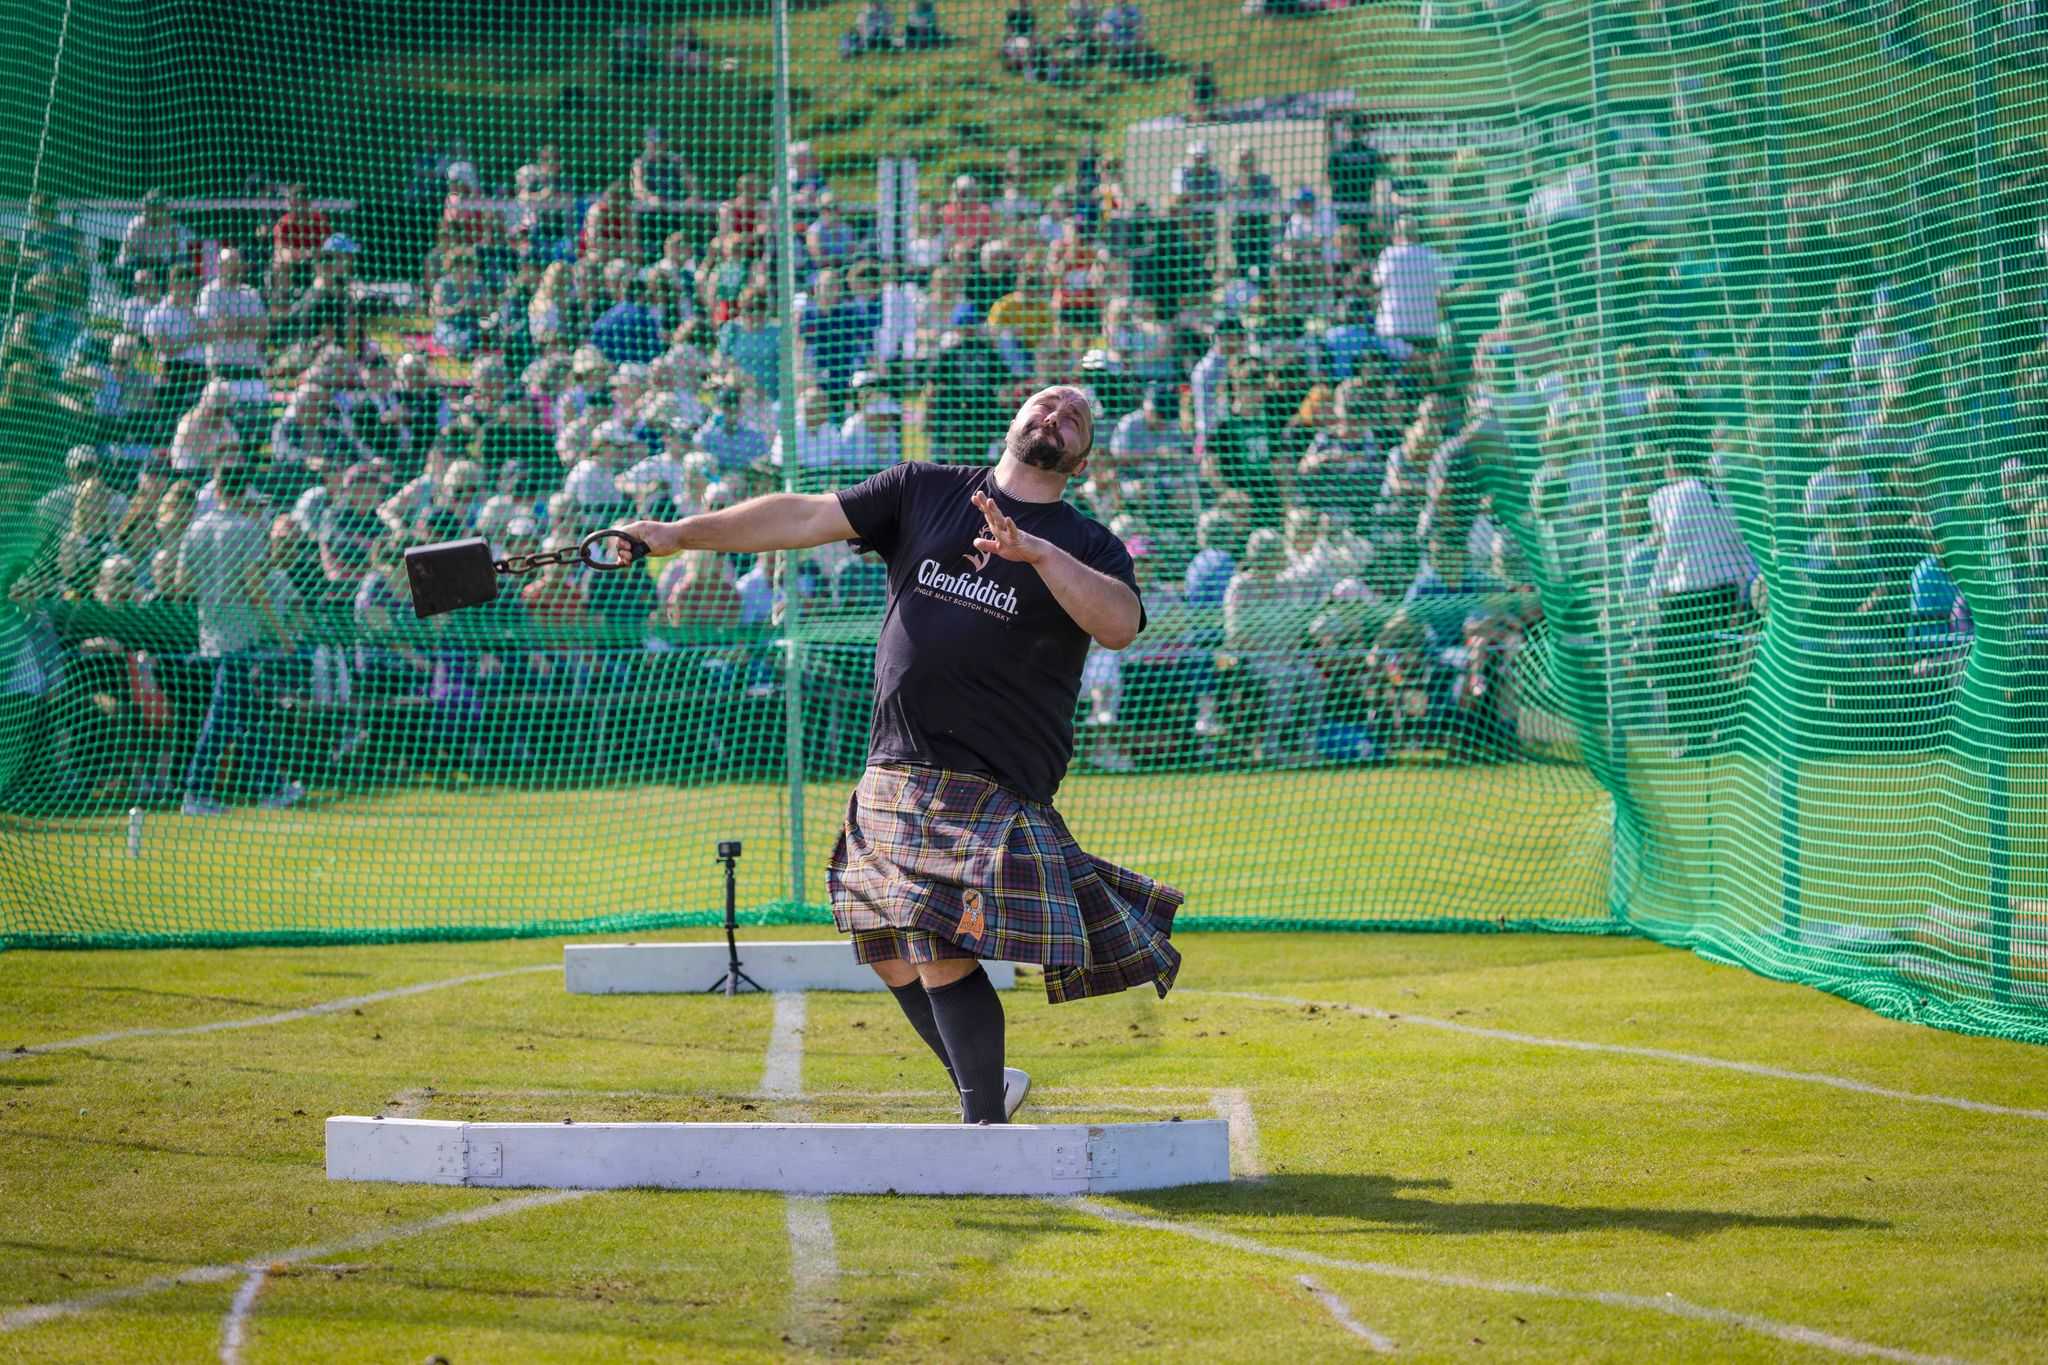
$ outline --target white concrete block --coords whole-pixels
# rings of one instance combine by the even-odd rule
[[[422,1120],[337,1117],[327,1120],[329,1178],[487,1187],[725,1189],[811,1194],[1002,1195],[1050,1196],[1096,1194],[1228,1181],[1230,1177],[1228,1124],[1217,1120],[1090,1125],[828,1124],[754,1123],[453,1123]]]
[[[725,975],[729,956],[723,941],[707,943],[572,944],[564,947],[565,980],[570,993],[700,993],[708,990]],[[881,991],[887,988],[871,968],[855,962],[849,942],[843,939],[805,941],[743,942],[739,947],[743,972],[765,990]],[[1016,980],[1014,963],[988,961],[983,966],[997,989],[1010,989]]]
[[[463,1123],[456,1121],[417,1120],[395,1121],[334,1116],[326,1121],[327,1176],[332,1180],[374,1180],[430,1184],[462,1184],[466,1170]]]

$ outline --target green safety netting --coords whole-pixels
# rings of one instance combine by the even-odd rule
[[[2040,1],[1152,0],[1140,4],[442,0],[13,0],[0,6],[0,460],[7,513],[0,549],[0,941],[10,946],[220,944],[540,934],[703,921],[719,904],[715,840],[744,839],[740,897],[761,920],[819,920],[824,860],[864,749],[883,567],[845,547],[763,558],[691,553],[618,574],[552,568],[475,611],[414,620],[399,559],[405,546],[474,535],[521,554],[639,516],[672,517],[775,489],[826,490],[901,459],[983,463],[1022,395],[1053,381],[1085,386],[1098,407],[1098,455],[1070,496],[1125,541],[1145,585],[1152,626],[1132,649],[1090,658],[1061,806],[1096,849],[1181,885],[1198,927],[1531,929],[1644,934],[1936,1025],[2048,1042],[2048,652],[2047,9]]]

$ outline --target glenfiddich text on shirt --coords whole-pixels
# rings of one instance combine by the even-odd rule
[[[1006,615],[1015,616],[1018,604],[1015,590],[983,577],[965,572],[955,574],[943,572],[939,561],[926,557],[920,564],[917,579],[920,586],[989,607]]]

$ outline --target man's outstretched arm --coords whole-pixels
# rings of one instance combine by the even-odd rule
[[[806,548],[852,538],[855,534],[835,494],[821,494],[768,494],[719,511],[694,515],[672,522],[636,521],[619,528],[646,543],[654,557],[663,557],[694,548],[741,553]]]

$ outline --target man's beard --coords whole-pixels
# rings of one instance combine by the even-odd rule
[[[1068,473],[1069,459],[1056,435],[1040,431],[1027,431],[1016,441],[1013,452],[1019,461],[1030,466],[1057,473]]]

